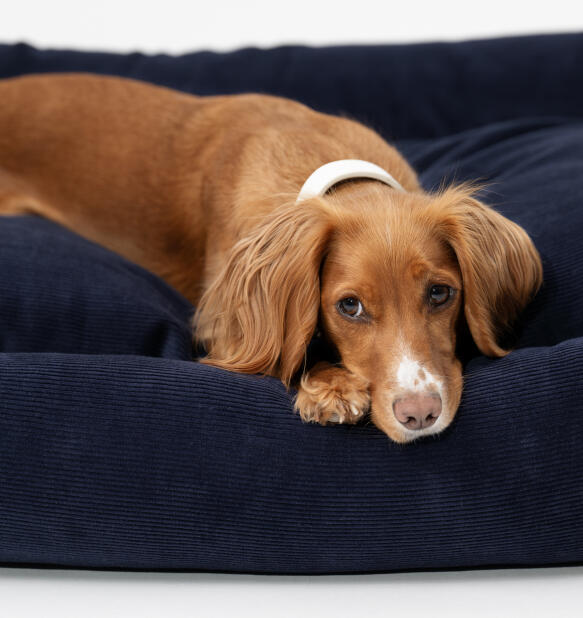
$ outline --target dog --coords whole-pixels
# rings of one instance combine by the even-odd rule
[[[395,442],[406,443],[444,430],[455,417],[462,391],[462,364],[457,351],[463,337],[471,337],[480,352],[493,358],[506,355],[505,337],[542,283],[542,263],[526,231],[477,199],[471,185],[450,186],[430,194],[421,189],[416,174],[402,156],[374,131],[348,118],[325,115],[288,99],[256,94],[198,97],[133,80],[84,74],[18,76],[0,82],[0,214],[9,215],[31,214],[46,217],[120,254],[162,277],[197,307],[193,325],[194,337],[208,351],[202,362],[231,371],[276,376],[287,386],[298,385],[294,406],[303,420],[321,423],[356,423],[369,412],[373,423]],[[335,357],[307,366],[306,349],[317,330]]]

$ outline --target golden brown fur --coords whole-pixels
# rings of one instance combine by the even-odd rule
[[[427,434],[443,429],[455,415],[462,389],[461,366],[455,355],[459,318],[463,313],[478,349],[492,357],[505,354],[499,340],[541,284],[541,265],[536,251],[523,229],[477,201],[467,187],[449,188],[431,196],[420,189],[415,174],[399,153],[372,131],[353,121],[321,114],[288,100],[258,95],[199,98],[129,80],[81,75],[52,75],[0,81],[0,214],[32,213],[48,217],[144,266],[167,280],[197,306],[196,334],[210,352],[205,362],[234,371],[275,375],[288,385],[303,367],[307,345],[320,323],[324,336],[340,355],[341,365],[320,364],[301,376],[296,406],[304,420],[356,422],[370,407],[373,421],[394,440],[407,441],[424,434],[407,429],[395,416],[399,405],[406,415],[439,399],[440,419]],[[373,181],[345,182],[325,197],[294,203],[303,181],[318,167],[336,159],[363,158],[388,170],[405,187],[405,194]],[[341,314],[338,303],[348,296],[366,306],[366,320]],[[437,308],[428,304],[427,295],[433,284],[451,288],[452,298]]]

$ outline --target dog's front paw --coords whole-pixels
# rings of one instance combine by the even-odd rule
[[[322,362],[316,365],[306,374],[301,379],[294,405],[303,420],[307,422],[316,422],[322,425],[329,423],[356,423],[364,416],[370,405],[369,385],[366,381],[341,367],[336,367],[328,363]]]

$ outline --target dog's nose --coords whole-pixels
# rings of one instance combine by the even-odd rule
[[[442,404],[440,396],[436,393],[426,393],[422,394],[410,394],[396,400],[393,404],[394,415],[400,423],[409,429],[414,430],[418,430],[426,428],[434,424],[437,419],[441,414]]]

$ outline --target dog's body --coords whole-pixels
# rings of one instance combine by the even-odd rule
[[[406,188],[417,189],[415,176],[401,157],[372,132],[355,123],[322,115],[291,101],[259,95],[199,98],[134,81],[81,75],[26,77],[0,82],[0,198],[3,212],[25,211],[46,216],[123,255],[165,278],[196,306],[204,289],[216,276],[227,251],[274,208],[280,194],[296,194],[311,171],[344,153],[371,159],[401,178]]]
[[[464,313],[474,340],[483,353],[502,356],[497,334],[511,323],[541,283],[541,267],[536,251],[523,230],[473,199],[467,189],[449,189],[433,197],[421,191],[414,172],[396,150],[374,132],[353,121],[321,114],[288,100],[258,95],[199,98],[129,80],[82,75],[53,75],[11,79],[0,82],[0,214],[35,214],[45,216],[119,253],[163,277],[198,307],[196,334],[209,350],[208,362],[231,370],[276,375],[286,383],[301,369],[307,344],[318,324],[340,355],[343,365],[319,365],[301,378],[297,405],[304,420],[356,422],[370,405],[374,422],[395,440],[404,441],[445,428],[454,416],[461,392],[461,365],[454,355],[460,316]],[[364,159],[389,171],[405,189],[404,194],[372,180],[341,183],[331,195],[294,203],[302,184],[316,168],[337,159]]]

